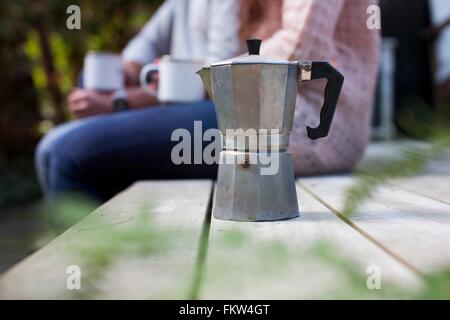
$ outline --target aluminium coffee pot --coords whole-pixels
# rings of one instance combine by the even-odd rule
[[[288,151],[290,133],[292,128],[298,88],[300,82],[324,78],[328,80],[325,90],[324,102],[320,112],[320,124],[314,128],[308,126],[306,130],[309,138],[316,139],[327,136],[330,128],[344,79],[340,72],[324,61],[281,61],[267,59],[259,55],[261,40],[251,39],[247,41],[248,55],[211,64],[198,71],[208,93],[214,103],[219,127],[224,141],[223,148],[221,152],[213,212],[214,217],[223,220],[248,221],[271,221],[295,218],[299,216],[296,188],[291,155]],[[250,143],[248,136],[238,139],[249,132],[257,133],[256,144]],[[274,160],[276,170],[267,170],[267,159]]]

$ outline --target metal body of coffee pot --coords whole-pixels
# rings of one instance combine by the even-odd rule
[[[267,60],[259,55],[260,39],[247,40],[249,55],[211,64],[198,72],[204,83],[205,87],[215,106],[219,129],[223,135],[224,146],[221,152],[213,212],[215,218],[226,220],[245,221],[270,221],[294,218],[299,215],[293,167],[291,155],[288,151],[290,133],[292,129],[299,82],[323,78],[327,79],[324,104],[320,113],[320,125],[315,128],[307,127],[308,136],[312,139],[324,137],[328,134],[343,82],[343,76],[328,63],[305,61],[299,62]],[[268,164],[261,159],[277,159],[276,173],[262,174]],[[256,133],[256,144],[250,142],[248,132]]]

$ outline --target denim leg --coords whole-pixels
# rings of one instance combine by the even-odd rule
[[[217,165],[195,164],[174,165],[171,159],[171,150],[179,141],[171,141],[171,134],[176,129],[183,128],[194,134],[194,121],[202,121],[203,132],[208,129],[217,127],[213,104],[209,101],[190,104],[159,107],[152,107],[140,110],[118,113],[95,117],[91,120],[64,132],[52,144],[52,155],[47,163],[44,156],[41,162],[49,164],[44,170],[48,178],[47,185],[48,190],[55,193],[69,191],[82,192],[104,200],[138,180],[149,179],[178,179],[215,178],[217,171]]]
[[[50,163],[54,157],[55,151],[55,146],[59,140],[71,131],[83,126],[85,124],[96,120],[93,118],[89,118],[89,119],[73,121],[68,123],[63,124],[49,131],[40,141],[36,149],[35,154],[35,167],[39,184],[43,193],[47,195],[49,180],[49,171]]]

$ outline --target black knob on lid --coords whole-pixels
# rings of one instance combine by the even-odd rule
[[[247,42],[248,50],[249,55],[259,55],[260,53],[261,40],[259,39],[249,39],[245,42]]]

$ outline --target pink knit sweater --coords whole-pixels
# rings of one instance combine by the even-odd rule
[[[365,24],[369,16],[366,12],[369,5],[376,4],[378,0],[284,0],[281,8],[277,8],[277,1],[271,0],[266,2],[272,7],[260,29],[255,35],[265,39],[260,53],[266,57],[290,60],[328,60],[345,76],[345,81],[328,138],[311,141],[306,134],[306,125],[314,126],[318,125],[320,108],[322,105],[325,82],[321,80],[306,82],[300,86],[292,135],[290,140],[294,163],[294,170],[297,175],[303,175],[333,172],[351,169],[362,155],[369,138],[371,113],[378,67],[379,35],[378,30],[369,30]]]

